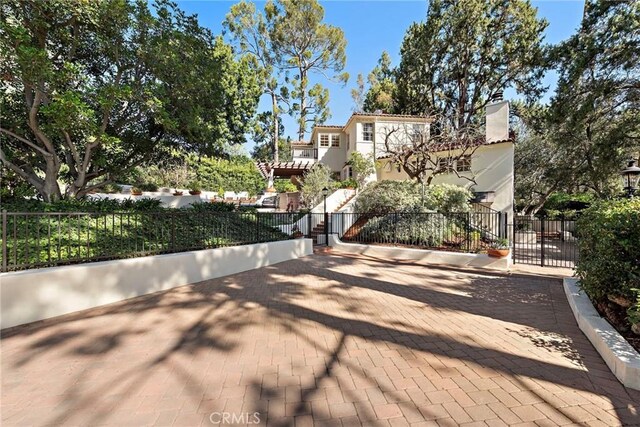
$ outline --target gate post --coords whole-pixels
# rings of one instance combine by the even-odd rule
[[[545,267],[545,218],[541,216],[541,266]]]

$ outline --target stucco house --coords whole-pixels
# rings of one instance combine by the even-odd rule
[[[421,135],[429,135],[429,127],[433,120],[429,117],[378,113],[354,113],[344,125],[321,125],[315,126],[308,142],[297,141],[292,143],[292,161],[272,163],[264,167],[266,173],[273,169],[275,177],[300,176],[316,162],[324,163],[343,180],[352,175],[348,161],[352,152],[356,151],[377,160],[376,172],[369,177],[368,181],[383,180],[404,180],[409,178],[400,165],[393,163],[386,149],[385,140],[393,129],[396,144]],[[514,195],[514,142],[509,130],[509,101],[497,100],[486,107],[485,138],[467,155],[459,157],[460,151],[450,150],[434,153],[443,168],[431,180],[431,184],[444,183],[454,184],[468,188],[476,194],[475,201],[495,211],[505,212],[510,216],[513,211]]]

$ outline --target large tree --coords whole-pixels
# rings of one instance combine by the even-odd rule
[[[436,114],[447,119],[453,127],[463,127],[481,119],[484,108],[495,94],[512,86],[519,93],[532,99],[537,98],[543,88],[540,83],[544,70],[544,50],[542,46],[543,32],[548,23],[536,17],[536,9],[526,0],[434,0],[430,2],[425,22],[412,24],[406,35],[401,48],[401,62],[396,72],[396,108],[398,112],[413,114]]]
[[[288,89],[281,84],[281,68],[272,38],[274,31],[274,22],[276,18],[276,9],[268,3],[264,13],[257,10],[255,4],[243,0],[232,6],[225,20],[224,25],[230,32],[233,41],[238,49],[239,54],[243,55],[249,53],[255,60],[257,71],[262,79],[262,92],[269,96],[271,104],[271,113],[269,117],[272,123],[267,127],[270,129],[269,142],[272,152],[270,156],[274,161],[278,161],[280,155],[278,142],[282,133],[282,126],[280,122],[281,104],[288,102]],[[268,116],[262,115],[258,121],[258,126],[264,129],[264,119]],[[262,138],[255,143],[264,143],[266,139]]]
[[[611,195],[619,178],[618,173],[628,158],[640,154],[640,2],[598,2],[589,0],[585,4],[584,17],[579,32],[554,49],[554,58],[557,62],[559,77],[556,93],[551,102],[549,127],[554,129],[554,138],[558,145],[577,160],[574,183],[590,188],[600,197]]]
[[[520,104],[513,105],[519,128],[515,162],[516,182],[516,198],[524,213],[535,214],[555,191],[590,191],[601,197],[610,197],[620,190],[619,172],[628,158],[640,156],[640,67],[638,59],[640,48],[640,7],[638,3],[596,2],[588,1],[585,5],[583,21],[577,33],[553,49],[552,55],[559,77],[558,86],[549,106],[526,107]]]
[[[369,89],[365,96],[363,104],[364,111],[369,112],[374,112],[378,110],[389,113],[393,113],[397,112],[397,102],[395,98],[396,90],[396,86],[395,73],[391,66],[391,60],[389,54],[384,50],[377,64],[368,76]]]
[[[318,83],[310,87],[310,78],[312,74],[318,74],[324,77],[346,83],[349,74],[342,72],[346,63],[346,41],[342,30],[323,22],[324,10],[317,0],[280,0],[276,3],[267,3],[266,7],[269,15],[274,17],[274,24],[271,38],[283,68],[294,71],[294,75],[287,79],[292,88],[291,95],[296,101],[292,106],[292,111],[298,118],[298,139],[303,140],[309,124],[323,123],[329,116],[328,104],[329,95],[328,90]]]
[[[112,181],[120,174],[163,153],[163,147],[180,144],[205,153],[215,153],[226,143],[243,143],[248,120],[253,116],[259,92],[257,78],[252,74],[248,59],[235,61],[231,49],[170,2],[159,0],[151,11],[145,2],[111,0],[99,2],[80,2],[69,0],[31,1],[7,0],[1,6],[0,38],[2,89],[0,99],[3,118],[0,127],[0,159],[3,165],[33,186],[46,202],[64,196],[59,183],[65,184],[67,196],[81,196],[93,188]]]

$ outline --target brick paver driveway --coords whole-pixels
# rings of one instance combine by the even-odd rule
[[[557,278],[466,271],[332,255],[317,255],[246,273],[184,287],[5,332],[2,347],[2,425],[204,425],[224,421],[256,422],[278,425],[513,425],[524,423],[543,425],[568,424],[607,425],[640,423],[640,394],[620,385],[576,326]]]

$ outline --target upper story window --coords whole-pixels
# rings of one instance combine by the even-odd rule
[[[456,171],[459,172],[466,172],[471,171],[471,156],[467,155],[465,155],[457,159],[456,164]]]
[[[372,123],[363,123],[362,126],[363,129],[362,134],[362,140],[365,141],[373,141],[373,134],[374,124]]]
[[[340,136],[336,134],[332,134],[334,135],[331,135],[331,147],[339,147],[340,145]]]
[[[346,147],[348,151],[350,148],[350,135],[348,134],[346,134],[346,139],[347,147]]]
[[[329,147],[329,135],[327,134],[321,134],[320,137],[320,147]]]

